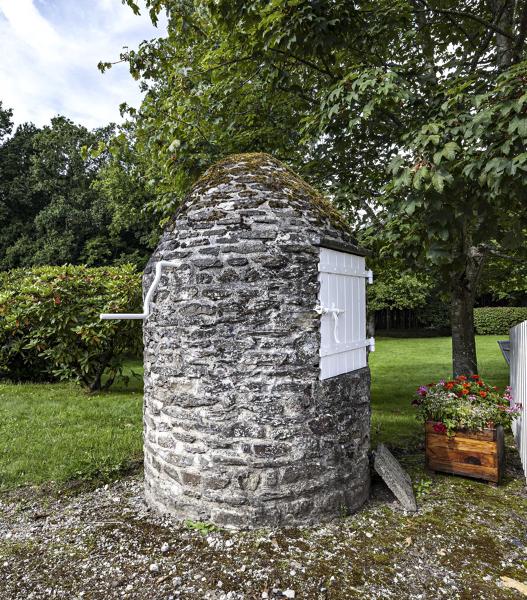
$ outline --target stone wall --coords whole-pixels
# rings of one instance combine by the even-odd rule
[[[145,356],[145,481],[147,501],[158,510],[189,519],[211,521],[222,526],[238,528],[312,523],[356,510],[369,494],[369,369],[364,369],[319,382],[319,317],[314,310],[318,292],[318,245],[323,237],[351,245],[353,240],[341,216],[316,192],[277,161],[266,155],[239,155],[217,164],[198,182],[165,233],[145,272],[145,288],[151,283],[153,264],[161,259],[177,261],[177,268],[168,267],[158,289],[151,314],[144,326]]]

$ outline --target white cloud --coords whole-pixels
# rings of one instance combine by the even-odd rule
[[[118,106],[124,101],[137,107],[141,98],[137,83],[129,75],[126,64],[117,65],[103,75],[97,70],[97,63],[101,60],[117,61],[123,46],[136,47],[142,40],[165,34],[164,25],[154,29],[146,15],[138,17],[118,0],[0,0],[0,97],[5,107],[13,108],[15,123],[31,121],[38,125],[46,124],[53,115],[62,114],[90,128],[120,120]]]

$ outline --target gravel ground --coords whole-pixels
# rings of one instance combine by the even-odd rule
[[[514,454],[504,484],[498,488],[463,478],[425,474],[421,454],[401,457],[417,487],[420,510],[414,515],[405,513],[379,480],[374,483],[371,501],[358,513],[315,528],[232,533],[198,523],[184,524],[153,515],[144,504],[140,474],[94,489],[81,491],[48,486],[17,489],[0,495],[0,600],[53,598],[82,599],[208,599],[212,600],[281,598],[339,600],[356,599],[523,598],[522,593],[506,586],[502,576],[527,584],[527,492]]]

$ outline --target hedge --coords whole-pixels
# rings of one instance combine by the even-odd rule
[[[17,381],[75,380],[91,391],[108,388],[122,371],[124,356],[138,353],[141,343],[141,321],[100,321],[100,312],[141,312],[141,277],[132,265],[115,267],[90,268],[80,266],[42,267],[19,269],[0,273],[0,376]]]
[[[474,310],[475,329],[477,334],[508,335],[511,327],[527,319],[527,307],[481,307]]]

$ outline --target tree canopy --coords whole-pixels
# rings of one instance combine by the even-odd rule
[[[84,146],[105,146],[116,133],[114,125],[91,132],[63,117],[52,118],[50,125],[38,128],[31,124],[20,125],[11,135],[11,112],[0,108],[0,271],[21,266],[75,264],[104,265],[125,262],[134,262],[142,267],[147,261],[156,228],[155,218],[144,208],[148,203],[149,197],[141,178],[137,173],[135,153],[120,153],[115,142],[112,154],[105,151],[94,156],[83,151]]]
[[[124,55],[134,76],[141,79],[148,94],[136,116],[138,141],[145,154],[150,176],[162,188],[183,194],[191,181],[208,163],[234,151],[265,150],[292,164],[316,184],[326,189],[360,229],[378,254],[403,259],[407,264],[434,271],[444,289],[450,293],[453,330],[453,365],[456,375],[477,370],[472,310],[480,276],[488,256],[523,252],[527,223],[524,205],[527,164],[527,113],[525,42],[527,31],[527,0],[362,0],[352,3],[342,0],[281,0],[246,2],[239,0],[148,0],[147,5],[154,22],[162,9],[168,13],[168,36],[142,44],[138,50]]]

